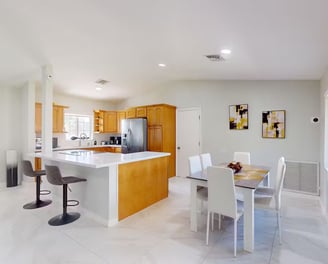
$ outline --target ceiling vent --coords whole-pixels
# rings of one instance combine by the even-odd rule
[[[98,84],[104,85],[110,82],[108,81],[103,79],[99,79],[95,82]]]
[[[217,62],[224,61],[226,60],[220,55],[216,54],[213,55],[205,55],[205,57],[206,57],[211,61]]]

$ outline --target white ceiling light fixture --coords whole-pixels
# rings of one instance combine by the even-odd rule
[[[227,55],[231,54],[231,50],[229,49],[222,49],[221,52],[221,54]]]
[[[165,68],[166,66],[167,65],[163,63],[159,63],[158,66],[162,68]]]
[[[95,90],[97,91],[101,91],[102,89],[102,87],[96,87]]]

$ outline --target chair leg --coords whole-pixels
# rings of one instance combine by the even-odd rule
[[[26,209],[34,209],[43,207],[48,205],[52,203],[52,201],[50,200],[41,200],[40,197],[40,190],[41,180],[41,176],[36,176],[36,183],[35,181],[36,189],[36,199],[35,201],[24,205],[23,208]]]
[[[237,239],[237,219],[234,219],[234,257],[236,257],[236,253]]]
[[[218,219],[219,223],[219,230],[221,230],[221,214],[217,215],[219,216],[219,221]]]
[[[41,184],[41,178],[42,177],[38,176],[36,178],[36,202],[39,203],[40,201],[40,192],[41,186],[40,188]]]
[[[279,235],[279,243],[282,244],[282,237],[281,218],[280,210],[278,210],[277,213],[278,231]]]
[[[207,219],[207,223],[206,238],[206,245],[208,245],[209,235],[209,230],[210,218],[211,212],[209,211],[208,210]],[[213,213],[212,212],[212,217],[213,217]]]
[[[67,212],[67,184],[63,184],[63,213],[60,215],[56,216],[52,218],[48,221],[48,224],[52,226],[58,226],[67,224],[73,222],[79,218],[80,216],[80,214],[76,212],[68,213]]]
[[[66,216],[67,214],[67,184],[63,184],[63,216]]]
[[[212,213],[211,216],[211,230],[213,233],[214,229],[214,213]]]

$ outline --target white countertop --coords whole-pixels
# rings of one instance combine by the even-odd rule
[[[160,152],[152,152],[148,151],[144,152],[130,153],[126,154],[105,152],[99,152],[84,150],[71,150],[56,151],[49,154],[35,153],[35,157],[40,157],[46,160],[50,160],[55,161],[81,166],[93,168],[97,168],[108,167],[114,165],[144,160],[163,157],[171,155],[170,153]]]

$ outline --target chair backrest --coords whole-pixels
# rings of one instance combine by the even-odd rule
[[[243,164],[248,165],[252,164],[251,163],[250,156],[250,152],[234,152],[233,159],[233,161],[240,162],[243,166]]]
[[[202,169],[205,170],[210,166],[212,166],[211,154],[209,153],[204,153],[200,155],[202,165]]]
[[[208,188],[208,211],[215,212],[227,216],[234,218],[236,218],[237,214],[237,203],[235,191],[234,180],[234,175],[232,169],[228,168],[215,166],[212,166],[207,168]]]
[[[202,169],[201,160],[199,155],[195,155],[197,156],[192,156],[188,158],[189,164],[189,175],[191,176],[196,174],[200,174],[202,173]]]
[[[24,175],[32,177],[35,176],[34,173],[33,166],[32,168],[32,163],[28,160],[22,160],[22,165],[23,173]]]
[[[57,166],[45,165],[45,168],[48,182],[54,185],[63,185],[63,183],[62,176],[58,167]]]
[[[276,184],[275,188],[276,204],[276,209],[280,209],[281,205],[281,194],[283,186],[283,184],[285,176],[286,169],[286,165],[284,157],[280,157],[280,158],[278,162],[277,171]]]

